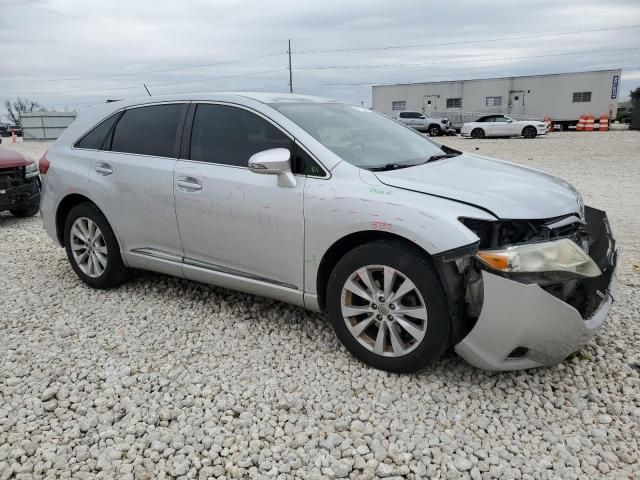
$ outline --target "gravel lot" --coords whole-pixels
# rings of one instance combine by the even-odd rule
[[[63,252],[46,237],[39,218],[20,220],[0,213],[0,478],[168,478],[369,478],[380,477],[429,478],[640,478],[640,365],[640,278],[640,132],[597,133],[553,133],[546,138],[498,140],[443,139],[448,145],[541,168],[571,181],[584,193],[586,203],[606,209],[623,249],[620,292],[606,328],[576,357],[552,368],[510,373],[492,373],[474,369],[452,354],[430,369],[415,375],[392,375],[369,369],[352,358],[338,343],[323,317],[277,302],[155,274],[140,273],[119,289],[105,292],[88,289],[74,276]],[[25,151],[37,158],[46,144],[9,145]]]

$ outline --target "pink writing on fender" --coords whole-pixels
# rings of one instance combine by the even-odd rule
[[[378,221],[374,221],[373,223],[372,221],[372,228],[375,230],[391,231],[392,229],[392,224]]]

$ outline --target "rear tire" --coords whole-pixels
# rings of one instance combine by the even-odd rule
[[[108,222],[100,210],[93,203],[81,203],[71,209],[65,221],[64,232],[64,243],[68,258],[74,271],[82,281],[93,288],[104,289],[115,287],[126,279],[128,271],[122,260],[117,240]]]
[[[471,137],[477,139],[484,139],[486,135],[485,134],[484,130],[480,128],[475,128],[471,133]]]
[[[337,336],[350,353],[365,363],[375,368],[397,373],[415,372],[438,360],[450,345],[450,335],[451,329],[446,297],[438,275],[430,260],[418,250],[398,241],[381,240],[365,244],[346,254],[335,266],[329,279],[327,290],[327,305],[330,318]]]
[[[24,218],[31,217],[37,214],[39,210],[39,205],[35,205],[19,207],[14,209],[9,210],[12,215],[19,218]]]
[[[524,138],[532,139],[536,137],[537,135],[537,131],[535,127],[531,126],[528,126],[523,129],[522,134]]]

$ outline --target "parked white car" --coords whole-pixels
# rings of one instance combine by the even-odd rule
[[[469,137],[481,139],[487,137],[511,137],[522,136],[526,138],[534,138],[539,135],[545,135],[547,132],[547,127],[545,123],[537,120],[516,120],[504,115],[496,114],[481,117],[474,122],[464,123],[460,133],[464,137]]]
[[[427,132],[430,136],[451,135],[455,135],[455,131],[448,118],[440,118],[430,117],[418,111],[403,111],[398,113],[397,120],[402,123],[419,131]]]

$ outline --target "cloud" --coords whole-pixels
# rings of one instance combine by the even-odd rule
[[[18,2],[0,1],[0,43],[4,48],[0,77],[0,99],[27,96],[55,108],[66,105],[76,108],[114,98],[146,95],[142,83],[146,83],[154,94],[253,89],[287,91],[287,39],[292,38],[295,90],[370,105],[371,84],[562,72],[617,67],[640,69],[640,50],[613,50],[626,47],[640,47],[640,28],[594,32],[583,34],[471,43],[462,42],[633,25],[633,19],[640,19],[640,3],[629,0],[538,1],[528,6],[507,0],[440,2],[405,0],[395,2],[326,0],[322,2],[222,0],[163,1],[25,0]],[[311,50],[362,49],[395,45],[421,45],[425,47],[344,52],[300,53]],[[624,94],[639,82],[636,73],[624,74],[620,91]],[[609,49],[605,52],[541,57],[551,54]],[[226,60],[252,58],[252,60],[212,65]],[[326,66],[359,68],[312,69]],[[207,64],[194,68],[181,67]]]

